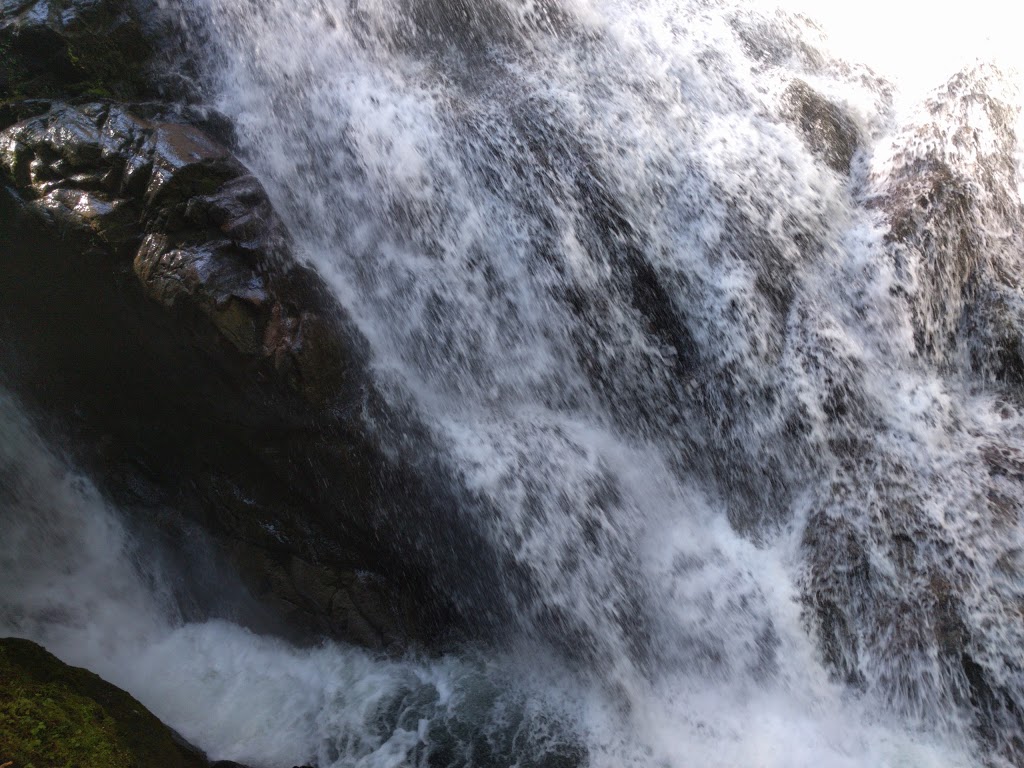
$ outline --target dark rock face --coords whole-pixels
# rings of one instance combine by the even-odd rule
[[[851,162],[859,144],[859,132],[853,120],[838,106],[832,103],[802,80],[794,80],[786,90],[783,99],[790,116],[800,130],[809,148],[831,168],[841,174],[849,173]]]
[[[128,694],[86,670],[66,665],[41,647],[27,640],[0,638],[0,687],[4,691],[0,703],[0,761],[11,768],[24,768],[31,765],[87,765],[93,768],[118,768],[137,765],[152,768],[204,768],[209,764],[201,752],[185,742]]]
[[[143,71],[151,52],[151,47],[141,33],[140,24],[132,5],[121,0],[3,0],[0,10],[0,101],[29,96],[87,95],[121,98],[137,98],[147,93],[148,87]]]
[[[2,167],[11,196],[6,201],[2,290],[7,308],[4,369],[12,384],[40,408],[80,432],[84,462],[116,498],[167,521],[167,509],[181,510],[216,534],[257,595],[281,607],[287,623],[378,647],[414,634],[418,586],[398,588],[381,570],[386,551],[371,543],[384,491],[400,495],[381,478],[400,475],[368,440],[362,420],[374,400],[364,372],[363,342],[311,273],[292,261],[284,234],[259,184],[220,146],[192,126],[145,120],[109,103],[62,106],[3,132]]]
[[[76,107],[59,106],[42,116],[17,124],[1,134],[0,162],[26,206],[54,229],[99,242],[117,256],[134,258],[133,269],[149,297],[169,308],[179,307],[206,318],[209,343],[230,345],[249,364],[286,384],[309,405],[323,406],[329,398],[352,394],[345,372],[363,366],[360,335],[345,324],[309,272],[291,262],[284,233],[260,186],[226,150],[196,128],[184,124],[146,121],[115,105],[95,103]],[[322,306],[331,317],[315,311]]]

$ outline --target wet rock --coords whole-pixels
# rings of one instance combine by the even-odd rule
[[[214,533],[256,597],[278,608],[287,632],[323,633],[376,647],[439,636],[452,617],[449,602],[433,592],[420,551],[404,531],[410,519],[430,520],[447,539],[457,501],[451,499],[410,421],[386,408],[367,375],[366,342],[314,273],[298,263],[262,187],[226,149],[194,126],[136,114],[116,104],[63,104],[0,131],[0,272],[0,295],[7,309],[0,330],[4,343],[0,368],[11,387],[60,424],[82,463],[116,501],[163,526],[170,507]],[[384,451],[393,431],[401,432],[404,448]]]
[[[859,132],[856,125],[840,106],[833,103],[802,80],[794,80],[787,88],[783,96],[786,112],[800,130],[809,148],[837,173],[849,174],[851,162],[860,142]]]
[[[742,13],[736,13],[730,19],[730,23],[740,41],[750,57],[764,66],[778,66],[793,62],[810,71],[820,70],[828,61],[820,28],[806,16],[777,14],[763,15],[745,8]],[[815,37],[820,38],[821,46],[812,43]]]
[[[186,306],[208,320],[206,334],[232,347],[251,363],[273,373],[308,402],[319,406],[332,394],[351,390],[345,386],[345,370],[363,365],[362,342],[354,329],[346,328],[335,307],[329,320],[315,310],[327,303],[310,272],[289,260],[286,235],[257,181],[223,147],[192,126],[141,119],[117,105],[96,103],[77,106],[59,106],[46,114],[17,124],[0,134],[0,163],[20,195],[23,205],[52,227],[98,241],[119,256],[133,255],[133,270],[148,296],[169,308]]]
[[[892,289],[909,302],[918,353],[940,365],[958,367],[1014,383],[1024,368],[1019,346],[1021,335],[1019,254],[1024,246],[1018,225],[1024,214],[1016,197],[1016,141],[1013,127],[1018,115],[1009,96],[1002,96],[1006,78],[992,66],[960,72],[922,104],[919,120],[901,132],[894,143],[891,160],[874,179],[875,193],[870,204],[883,214],[889,226],[887,239],[900,283]]]
[[[935,500],[941,489],[890,457],[879,460],[878,448],[845,460],[819,507],[810,516],[804,533],[805,563],[804,597],[808,621],[818,636],[824,659],[838,680],[879,697],[899,715],[932,711],[970,725],[983,750],[1017,765],[1024,756],[1016,735],[1024,726],[1020,702],[1024,700],[1024,690],[1017,675],[1016,642],[1003,643],[1006,637],[1024,638],[1024,593],[1017,569],[1022,561],[1014,533],[1024,518],[1024,455],[1007,443],[994,439],[981,447],[972,471],[987,478],[977,500],[976,520],[958,520]]]
[[[153,768],[203,768],[209,764],[200,751],[188,744],[127,693],[86,670],[67,665],[41,647],[27,640],[8,638],[0,640],[0,732],[4,735],[0,744],[0,761],[11,768],[28,768],[33,765],[87,765],[91,768],[119,768],[138,765]]]

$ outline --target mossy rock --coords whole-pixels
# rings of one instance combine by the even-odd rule
[[[130,695],[87,670],[67,665],[38,645],[27,640],[8,638],[0,640],[0,765],[10,764],[7,768],[205,768],[207,762],[201,753],[186,744]]]
[[[150,95],[146,67],[152,52],[130,0],[4,0],[0,20],[0,102],[28,99],[47,99],[77,97],[132,99]]]

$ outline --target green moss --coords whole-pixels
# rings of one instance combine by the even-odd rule
[[[82,35],[69,39],[67,53],[70,63],[80,74],[79,83],[63,83],[70,93],[101,96],[105,98],[134,98],[145,91],[145,65],[149,52],[140,32],[134,24],[115,29],[113,40],[105,34]]]
[[[93,85],[83,91],[82,95],[102,99],[113,99],[113,94],[107,89],[100,85]]]
[[[177,742],[169,729],[128,694],[86,670],[66,665],[37,645],[26,640],[4,639],[0,641],[0,765],[13,760],[13,768],[198,768],[206,764],[202,756]]]
[[[79,765],[97,768],[114,768],[131,764],[130,752],[118,737],[116,725],[100,706],[89,699],[70,692],[61,685],[40,685],[16,681],[7,687],[0,702],[0,729],[6,742],[0,755],[28,768],[34,765],[72,768]]]

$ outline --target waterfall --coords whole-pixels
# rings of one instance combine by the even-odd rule
[[[0,587],[0,627],[39,639],[124,686],[210,755],[268,767],[314,760],[320,766],[522,765],[665,766],[959,766],[1020,759],[1023,533],[1024,411],[992,351],[998,328],[971,313],[983,276],[1008,274],[1020,252],[1019,92],[996,68],[973,69],[915,113],[898,101],[898,86],[833,54],[822,31],[803,16],[721,0],[401,0],[191,0],[161,5],[181,33],[196,94],[234,120],[238,152],[267,189],[302,258],[328,282],[370,343],[374,379],[387,401],[414,411],[430,433],[449,483],[477,501],[464,520],[484,544],[471,558],[453,562],[441,520],[398,520],[390,534],[441,572],[466,579],[443,587],[456,597],[476,583],[496,584],[514,622],[505,644],[482,641],[439,658],[384,658],[336,644],[301,650],[219,619],[197,622],[175,615],[156,564],[99,494],[40,439],[13,399],[2,400],[3,471],[13,477],[0,565],[12,578]],[[964,180],[963,204],[929,198],[918,171],[938,152],[947,178]],[[842,116],[828,147],[800,127],[807,92]],[[918,198],[962,218],[925,220]]]

